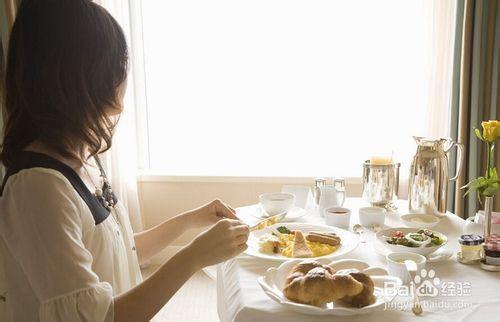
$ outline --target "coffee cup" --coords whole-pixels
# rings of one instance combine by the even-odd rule
[[[349,209],[341,207],[330,207],[326,209],[325,209],[323,213],[325,218],[325,223],[328,225],[346,229],[347,228],[349,228],[350,222],[351,212]]]
[[[266,193],[259,196],[260,203],[262,208],[267,215],[271,216],[287,212],[293,208],[295,203],[295,195],[289,193],[285,193],[281,192],[279,193]]]

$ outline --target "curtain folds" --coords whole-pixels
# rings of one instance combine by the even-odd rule
[[[0,104],[3,104],[4,79],[5,75],[5,67],[9,33],[15,18],[16,11],[19,4],[21,0],[0,0],[0,68]],[[3,113],[0,113],[0,129],[3,129],[3,121],[4,117]],[[4,168],[0,162],[0,179],[4,174]],[[3,131],[0,130],[0,140],[3,135]]]
[[[142,94],[140,91],[136,90],[138,87],[135,81],[134,61],[136,60],[136,53],[131,51],[132,34],[129,1],[117,0],[100,0],[94,1],[105,8],[117,21],[121,26],[124,32],[129,46],[130,66],[127,90],[124,101],[124,110],[120,117],[113,140],[113,147],[103,155],[103,162],[115,192],[120,200],[127,208],[132,226],[135,232],[143,231],[143,226],[137,188],[137,175],[138,163],[136,107]]]
[[[464,198],[464,191],[460,188],[471,180],[481,175],[485,170],[485,161],[486,153],[485,146],[474,135],[472,130],[476,127],[480,127],[483,120],[496,119],[500,118],[500,41],[500,5],[499,1],[473,0],[459,0],[457,12],[457,52],[455,56],[461,64],[455,64],[454,87],[451,126],[452,137],[459,142],[465,144],[466,156],[462,174],[455,185],[453,199],[455,213],[463,217],[474,216],[477,210],[481,207],[474,193]],[[500,210],[500,197],[496,197],[494,209]],[[496,160],[500,160],[500,149],[496,149]]]
[[[3,104],[4,87],[5,67],[8,41],[9,33],[15,18],[16,10],[20,1],[16,0],[0,0],[0,104]],[[2,260],[0,257],[0,321],[9,322],[13,321],[11,309],[10,305],[8,303],[9,299],[8,295],[5,291],[7,287],[4,269],[4,265],[2,264]],[[0,113],[0,143],[3,136],[3,118],[4,120],[3,112]],[[0,162],[0,178],[3,178],[4,174],[4,168]],[[3,108],[0,108],[2,112]]]

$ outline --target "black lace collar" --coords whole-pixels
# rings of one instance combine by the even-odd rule
[[[75,171],[65,164],[45,154],[28,151],[24,151],[19,154],[14,167],[8,168],[1,187],[0,188],[0,198],[9,177],[17,173],[22,170],[38,167],[52,169],[61,173],[70,183],[84,201],[93,215],[96,226],[97,225],[104,221],[109,216],[110,212],[93,193],[91,193],[87,187]],[[112,196],[116,203],[117,199],[114,193]],[[101,173],[105,177],[102,167],[100,167]]]

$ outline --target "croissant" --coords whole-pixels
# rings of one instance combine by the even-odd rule
[[[375,300],[373,293],[373,283],[367,275],[362,273],[336,274],[334,270],[330,267],[311,260],[302,262],[294,267],[285,281],[283,292],[286,298],[299,303],[314,305],[320,307],[329,302],[340,301],[351,306],[360,307],[372,304]]]
[[[363,284],[363,288],[362,292],[354,296],[346,296],[338,301],[349,306],[361,308],[362,307],[373,304],[376,300],[376,297],[374,295],[374,284],[371,278],[367,275],[363,273],[359,272],[352,272],[348,274],[359,282]]]

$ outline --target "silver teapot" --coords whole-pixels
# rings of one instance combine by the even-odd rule
[[[448,182],[456,180],[461,172],[464,156],[463,145],[452,140],[443,138],[435,139],[420,137],[414,137],[417,144],[417,151],[414,157],[410,168],[409,185],[409,210],[413,213],[424,213],[438,215],[445,215],[447,208]],[[457,174],[453,177],[449,179],[448,160],[447,153],[455,146],[457,147],[458,157]]]

